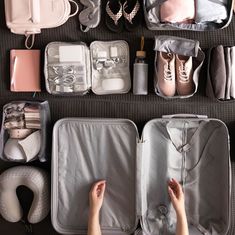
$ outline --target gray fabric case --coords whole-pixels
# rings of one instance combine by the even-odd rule
[[[160,96],[166,99],[179,98],[188,98],[192,96],[196,93],[198,88],[199,76],[201,69],[202,66],[205,59],[205,55],[203,51],[201,49],[199,45],[199,41],[183,38],[171,36],[163,35],[159,36],[155,36],[155,45],[154,49],[156,52],[155,56],[154,69],[154,83],[155,93]],[[158,87],[157,66],[157,52],[159,51],[169,53],[170,53],[193,57],[193,68],[194,72],[193,75],[193,79],[195,87],[194,91],[192,94],[185,96],[181,96],[177,95],[172,97],[167,97],[162,94],[159,90]]]
[[[105,179],[107,184],[104,202],[101,212],[100,219],[103,234],[146,234],[157,235],[161,234],[168,235],[175,235],[176,216],[170,201],[167,190],[167,181],[173,177],[182,183],[185,194],[186,211],[188,218],[190,235],[199,235],[203,234],[218,235],[226,234],[230,221],[230,203],[231,185],[228,131],[224,123],[215,119],[209,119],[204,116],[185,115],[181,116],[168,116],[150,121],[146,124],[140,137],[136,126],[132,121],[123,119],[91,119],[69,118],[60,120],[55,124],[53,133],[52,172],[52,223],[57,232],[64,234],[86,234],[88,219],[88,193],[94,181]],[[139,221],[142,229],[136,230]]]
[[[167,0],[143,0],[143,8],[146,24],[148,29],[151,30],[182,30],[203,31],[209,31],[226,28],[230,23],[232,19],[233,13],[233,0],[228,0],[228,4],[227,11],[228,16],[226,20],[219,24],[211,22],[207,22],[202,24],[195,24],[175,23],[164,23],[160,22],[159,16],[154,9],[154,7],[160,7],[158,6]],[[221,2],[221,0],[204,0],[206,1],[217,2]]]
[[[45,56],[44,71],[46,88],[48,93],[56,95],[86,95],[91,89],[96,95],[117,94],[121,94],[129,92],[131,85],[131,81],[129,65],[130,58],[129,51],[129,46],[127,42],[123,40],[117,40],[115,41],[95,41],[91,43],[89,48],[84,42],[71,43],[63,42],[52,42],[47,45],[45,51]],[[76,66],[83,67],[83,72],[80,76],[79,73],[74,75],[79,77],[78,81],[66,87],[71,87],[78,86],[77,91],[64,91],[56,90],[56,86],[54,82],[50,81],[50,68],[53,68],[54,66],[65,67]],[[82,60],[74,62],[59,62],[59,50],[60,46],[80,46],[83,52],[81,54]],[[98,71],[95,66],[96,66],[96,61],[98,61],[98,52],[106,52],[107,56],[105,59],[113,60],[117,59],[118,60],[115,67]],[[117,58],[111,58],[110,48],[117,47]],[[121,81],[121,86],[116,86],[112,85],[116,80]],[[63,77],[63,74],[58,74],[57,78],[58,77]],[[50,51],[53,52],[54,56],[50,55]],[[106,87],[102,85],[106,83]]]
[[[234,102],[234,99],[227,99],[221,100],[223,99],[218,99],[216,96],[212,82],[212,78],[210,70],[211,68],[212,52],[213,48],[209,48],[207,54],[207,73],[206,90],[206,96],[218,102],[223,103]],[[230,69],[232,69],[231,65],[228,64],[230,63],[226,60],[225,64],[227,65],[225,66],[230,66]],[[224,49],[229,48],[229,47],[224,46]],[[228,78],[228,76],[230,75],[226,74],[226,78]],[[219,64],[218,67],[220,66]],[[227,71],[227,68],[226,69]]]

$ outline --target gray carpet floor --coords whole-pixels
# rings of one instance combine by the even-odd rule
[[[206,60],[200,76],[199,90],[195,96],[191,98],[183,100],[175,100],[167,101],[155,95],[153,91],[153,73],[154,53],[153,48],[155,36],[165,34],[199,40],[201,46],[205,51],[209,48],[220,44],[232,46],[235,45],[235,17],[226,29],[210,32],[169,31],[148,31],[144,23],[133,33],[125,32],[117,34],[108,31],[105,25],[103,16],[99,27],[86,33],[82,33],[79,29],[79,24],[77,16],[71,19],[64,25],[54,29],[42,30],[41,34],[36,36],[35,47],[41,49],[43,54],[45,46],[52,41],[81,41],[85,42],[89,45],[93,40],[113,40],[122,39],[127,41],[130,46],[131,64],[133,63],[135,55],[135,51],[139,49],[140,39],[141,35],[144,35],[146,40],[146,48],[149,66],[149,96],[135,96],[131,93],[123,95],[98,96],[91,93],[81,97],[62,97],[49,95],[45,89],[44,78],[42,74],[42,85],[43,91],[34,98],[32,93],[12,93],[9,89],[10,85],[9,72],[9,53],[10,49],[17,49],[24,48],[24,37],[10,33],[5,24],[4,7],[4,0],[0,1],[0,109],[6,103],[13,100],[48,100],[51,108],[52,120],[54,124],[58,119],[66,117],[87,117],[126,118],[130,119],[136,123],[140,132],[147,121],[153,118],[158,118],[165,114],[188,113],[208,115],[208,117],[217,118],[225,122],[228,127],[230,134],[231,144],[232,178],[235,180],[235,101],[221,103],[210,99],[205,96],[206,73]],[[25,230],[21,223],[13,224],[7,222],[0,218],[0,234],[19,235],[25,234]],[[35,235],[43,234],[47,235],[56,234],[51,225],[50,221],[50,216],[41,223],[33,226]],[[231,211],[232,217],[229,235],[235,235],[235,184],[233,181],[232,186],[232,206]],[[12,165],[0,161],[0,169],[4,169]],[[40,165],[50,170],[50,163]],[[104,0],[103,5],[107,2]]]

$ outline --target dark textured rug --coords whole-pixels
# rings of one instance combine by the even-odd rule
[[[10,49],[15,49],[24,48],[24,36],[14,35],[5,27],[4,10],[4,0],[0,2],[0,107],[12,100],[29,100],[33,99],[48,100],[50,104],[53,123],[59,119],[65,117],[98,117],[127,118],[133,120],[141,131],[145,123],[152,118],[158,118],[165,114],[186,113],[204,114],[210,117],[221,119],[228,126],[231,138],[231,161],[235,160],[235,102],[227,102],[221,103],[208,99],[205,95],[206,69],[206,61],[200,77],[199,91],[194,97],[184,100],[177,100],[167,101],[156,96],[153,91],[153,71],[154,53],[153,49],[154,41],[154,36],[163,34],[184,37],[199,40],[201,47],[205,50],[218,44],[229,45],[231,46],[235,44],[235,19],[233,19],[229,27],[222,30],[211,32],[168,31],[151,31],[147,30],[144,23],[133,33],[124,32],[120,34],[110,33],[105,26],[103,17],[99,27],[86,33],[82,33],[79,29],[79,24],[77,16],[71,19],[64,25],[54,29],[42,30],[41,34],[36,36],[35,48],[40,48],[43,54],[45,46],[52,41],[85,41],[88,45],[95,40],[113,40],[122,39],[127,41],[130,46],[131,60],[131,64],[133,63],[136,51],[139,47],[141,34],[145,36],[149,67],[149,96],[135,96],[131,94],[119,95],[99,96],[92,94],[88,94],[82,97],[60,97],[50,95],[46,92],[42,74],[42,81],[43,93],[37,94],[34,99],[32,93],[13,93],[9,91],[10,84],[9,75],[9,53]],[[18,235],[25,234],[24,227],[19,223],[13,225],[0,218],[0,234]],[[50,223],[50,217],[48,219],[34,226],[34,234],[56,234]],[[232,182],[232,216],[231,225],[228,235],[235,235],[235,184]],[[235,179],[235,163],[232,163],[232,178]],[[2,169],[7,167],[6,163],[0,162],[0,168]],[[43,167],[50,168],[49,164]],[[106,1],[102,1],[104,6]]]

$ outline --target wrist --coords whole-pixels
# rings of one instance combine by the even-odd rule
[[[176,212],[177,218],[178,219],[186,219],[186,214],[185,210],[180,210],[182,211],[178,211]]]
[[[91,209],[89,211],[89,217],[92,218],[99,218],[99,210],[95,210]]]

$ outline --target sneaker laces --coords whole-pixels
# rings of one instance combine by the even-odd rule
[[[189,80],[189,78],[188,73],[187,73],[185,64],[181,63],[181,65],[179,67],[179,77],[181,82],[183,83],[187,83]]]
[[[167,81],[172,81],[173,79],[173,77],[172,70],[171,70],[169,62],[166,62],[168,63],[164,65],[164,79]]]

